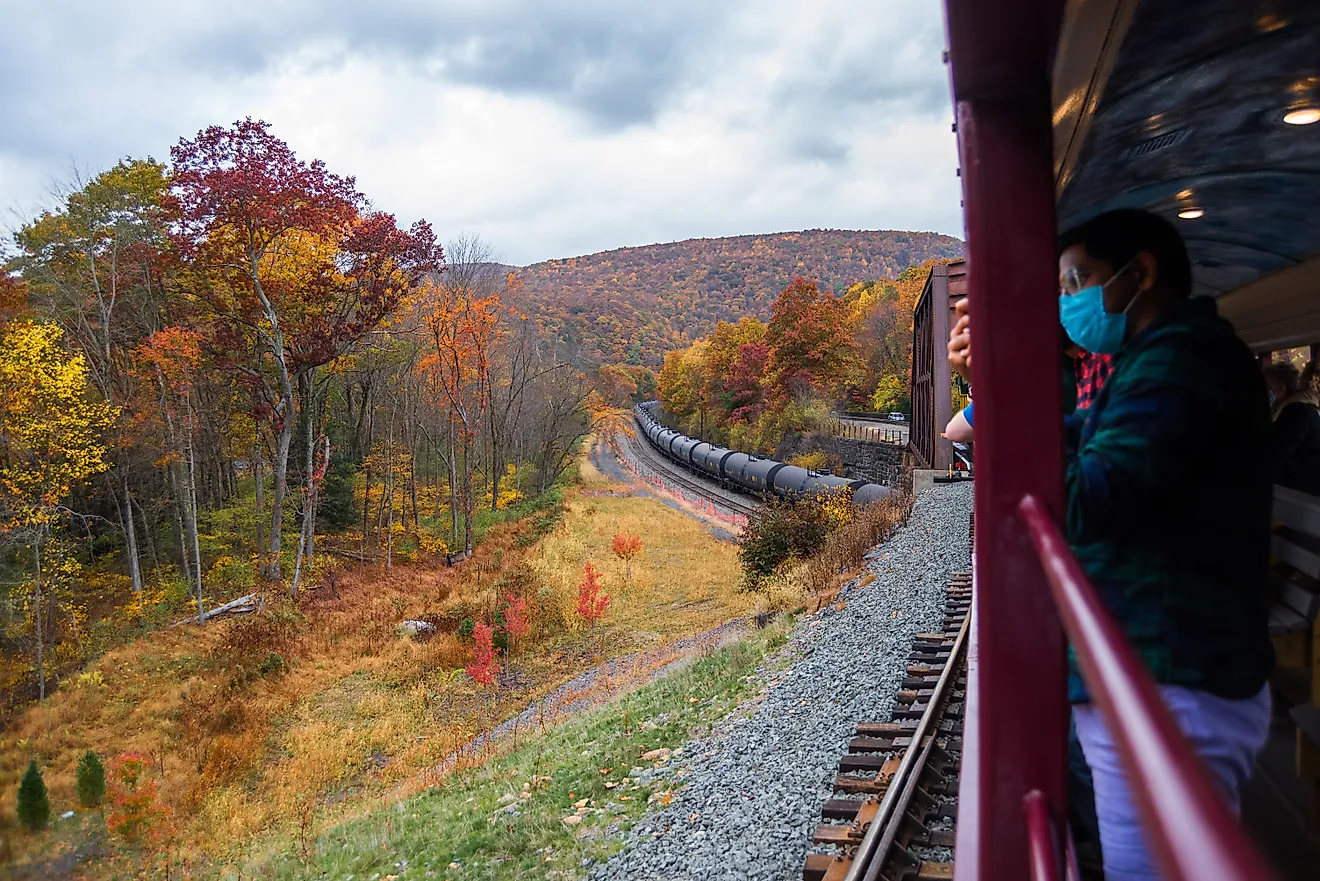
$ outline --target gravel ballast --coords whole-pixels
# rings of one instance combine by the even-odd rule
[[[623,849],[586,873],[590,881],[652,881],[656,879],[798,879],[837,766],[858,721],[888,719],[916,633],[939,629],[943,608],[945,583],[952,572],[969,570],[968,517],[972,503],[971,483],[937,485],[919,495],[908,523],[868,556],[867,567],[876,580],[864,588],[845,590],[845,609],[804,618],[787,644],[758,671],[766,682],[763,697],[731,716],[710,739],[688,742],[667,765],[682,782],[669,805],[645,815],[627,835]]]

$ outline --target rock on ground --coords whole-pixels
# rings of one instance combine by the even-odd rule
[[[622,851],[589,871],[591,881],[752,879],[786,881],[798,879],[837,766],[858,721],[888,719],[915,634],[940,627],[945,584],[950,573],[969,569],[968,518],[973,499],[969,483],[936,486],[919,495],[908,523],[868,556],[867,567],[876,580],[864,588],[849,590],[844,610],[803,619],[782,651],[761,666],[765,695],[726,721],[710,739],[687,743],[681,751],[684,785],[675,792],[671,803],[644,816],[627,835]]]

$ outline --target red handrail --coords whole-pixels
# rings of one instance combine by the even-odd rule
[[[1023,797],[1023,807],[1026,824],[1031,881],[1063,881],[1059,848],[1046,797],[1038,790],[1032,790]]]
[[[1019,509],[1040,559],[1070,641],[1078,657],[1084,679],[1116,741],[1153,851],[1167,877],[1176,881],[1264,881],[1275,877],[1244,833],[1163,704],[1148,672],[1102,603],[1044,505],[1031,494],[1022,498]]]

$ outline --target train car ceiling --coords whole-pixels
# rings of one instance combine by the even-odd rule
[[[1320,343],[1320,121],[1320,4],[1312,0],[1204,0],[1195,4],[1176,0],[1106,0],[1068,5],[1054,68],[1055,158],[1061,230],[1110,209],[1141,207],[1169,218],[1183,232],[1193,263],[1195,294],[1218,297],[1221,311],[1257,352]]]

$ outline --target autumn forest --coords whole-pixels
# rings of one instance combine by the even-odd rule
[[[345,831],[373,821],[385,800],[445,789],[452,775],[490,759],[470,745],[577,673],[613,656],[671,661],[671,645],[774,603],[748,592],[724,525],[631,488],[609,452],[634,403],[658,397],[667,416],[688,432],[750,450],[771,450],[787,430],[812,431],[837,410],[893,411],[907,408],[912,309],[931,264],[960,255],[958,240],[925,232],[817,230],[652,245],[512,267],[479,235],[448,237],[375,208],[353,179],[297,153],[265,123],[249,119],[179,138],[164,160],[134,158],[65,182],[47,210],[24,220],[0,252],[0,852],[22,877],[324,877],[329,865],[377,866],[375,851]],[[526,859],[571,868],[591,846],[559,825],[527,833]],[[496,827],[454,819],[452,843],[426,846],[451,867],[477,851]],[[557,787],[538,752],[522,800],[611,782],[609,766]]]

